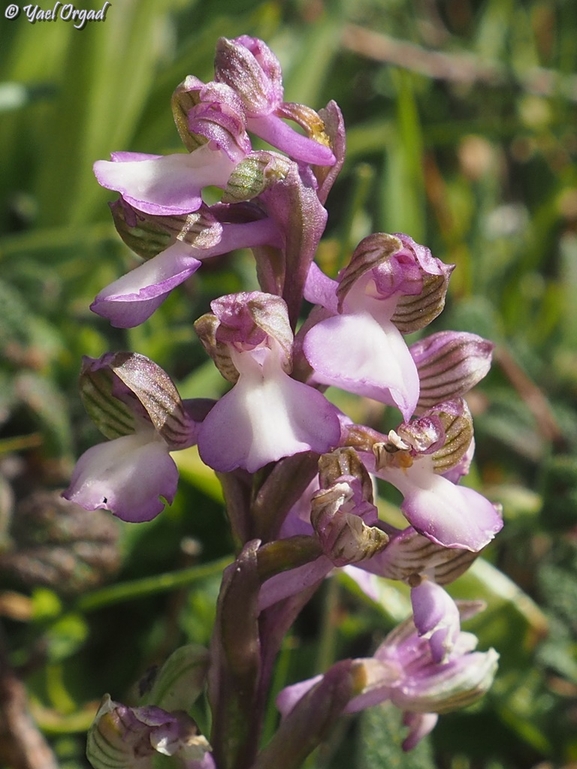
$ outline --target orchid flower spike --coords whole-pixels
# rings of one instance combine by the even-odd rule
[[[240,467],[252,472],[273,461],[305,451],[323,453],[339,443],[341,431],[337,409],[312,387],[290,378],[293,336],[288,319],[286,304],[280,297],[260,292],[251,292],[225,296],[212,302],[213,314],[205,315],[196,322],[195,327],[204,345],[225,378],[234,383],[233,388],[217,402],[200,427],[198,441],[200,455],[204,462],[217,471],[226,472]]]
[[[198,425],[187,412],[173,383],[162,369],[144,356],[134,353],[107,353],[99,359],[85,358],[80,377],[80,389],[87,411],[109,441],[90,448],[78,460],[69,485],[63,496],[89,510],[106,509],[125,521],[139,522],[151,520],[164,509],[165,501],[172,503],[177,488],[178,470],[169,452],[186,448],[196,443]]]
[[[401,335],[422,329],[441,312],[452,267],[433,257],[428,249],[417,244],[409,236],[379,233],[366,237],[357,247],[348,266],[340,274],[337,281],[330,280],[313,264],[310,269],[305,291],[305,298],[325,309],[316,316],[321,319],[314,325],[306,327],[303,345],[303,352],[313,370],[312,381],[333,386],[398,407],[407,421],[413,413],[419,400],[419,379],[417,367]]]

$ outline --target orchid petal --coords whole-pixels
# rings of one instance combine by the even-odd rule
[[[304,295],[307,301],[321,306],[328,310],[334,315],[338,314],[338,303],[337,294],[338,282],[325,275],[315,262],[312,262],[309,268],[304,289]]]
[[[108,319],[113,326],[123,328],[133,327],[147,320],[166,298],[172,290],[193,275],[202,263],[191,255],[192,247],[178,241],[164,251],[113,282],[98,294],[91,306],[93,312]]]
[[[334,567],[332,562],[324,555],[313,561],[273,576],[264,583],[259,594],[259,610],[263,611],[278,602],[303,591],[328,576]]]
[[[276,701],[276,705],[283,718],[286,717],[307,692],[311,690],[323,677],[321,674],[311,678],[294,684],[284,688],[277,696]]]
[[[167,445],[160,439],[156,438],[153,429],[146,429],[90,448],[78,460],[68,489],[64,492],[63,496],[88,510],[103,509],[109,510],[124,521],[139,522],[151,520],[163,510],[165,505],[161,497],[169,503],[173,501],[177,486],[178,472],[175,464],[169,454]]]
[[[436,725],[438,720],[438,714],[434,713],[419,713],[405,712],[403,719],[403,724],[409,728],[409,733],[402,743],[402,749],[405,751],[410,751],[426,736],[431,732]]]
[[[445,713],[465,706],[473,702],[485,693],[492,683],[496,671],[498,655],[493,648],[485,652],[470,652],[454,658],[443,665],[431,662],[421,667],[419,673],[407,675],[401,685],[392,689],[390,700],[399,708],[413,712],[428,713],[432,712]]]
[[[433,661],[437,663],[445,663],[450,656],[460,632],[460,617],[458,608],[445,590],[429,580],[425,579],[411,590],[411,598],[414,623],[419,635],[428,638]]]
[[[240,376],[236,385],[210,411],[200,428],[198,445],[200,456],[206,464],[223,473],[241,467],[253,472],[272,461],[304,451],[323,453],[336,444],[340,436],[340,427],[335,408],[317,391],[307,385],[292,379],[279,368],[264,375],[258,366]]]
[[[301,162],[324,166],[332,166],[336,160],[331,148],[299,133],[277,116],[271,114],[255,117],[247,117],[247,128],[274,147],[284,152],[290,157]]]
[[[172,290],[193,275],[200,266],[202,260],[229,252],[233,249],[275,243],[278,237],[278,231],[274,222],[266,218],[244,223],[223,223],[219,240],[206,247],[193,247],[185,241],[178,240],[163,251],[112,283],[98,294],[91,307],[94,312],[110,320],[113,326],[124,328],[136,326],[151,316]]]
[[[198,210],[202,202],[201,193],[202,188],[208,185],[225,186],[236,162],[231,161],[225,153],[202,145],[192,153],[184,154],[173,154],[161,157],[136,155],[136,159],[128,160],[130,153],[112,154],[112,161],[97,161],[94,165],[94,172],[101,186],[120,192],[124,199],[138,210],[155,215],[183,214]]]
[[[327,318],[316,325],[306,335],[303,345],[305,355],[314,371],[314,379],[322,384],[333,385],[350,392],[377,400],[398,407],[406,420],[412,415],[419,396],[419,382],[416,366],[400,333],[391,322],[382,320],[378,322],[370,313],[354,313]]]
[[[405,470],[389,469],[379,472],[381,476],[388,480],[404,494],[404,499],[401,509],[413,527],[422,534],[433,541],[445,547],[465,548],[477,552],[490,542],[503,525],[502,518],[497,508],[483,496],[472,489],[454,484],[445,478],[428,470],[423,460],[417,460],[412,467]]]

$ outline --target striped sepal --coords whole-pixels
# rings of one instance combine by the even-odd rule
[[[196,87],[198,81],[193,77],[189,76],[180,84],[177,87],[173,93],[171,101],[173,116],[177,129],[182,140],[187,149],[191,152],[209,141],[204,137],[189,130],[189,113],[200,101],[199,89]]]
[[[471,443],[474,434],[472,418],[467,405],[463,399],[459,399],[442,404],[433,410],[428,412],[428,414],[437,416],[440,420],[445,431],[445,441],[442,447],[432,454],[434,471],[439,474],[445,473],[458,465],[465,455]]]
[[[269,187],[277,183],[288,175],[290,168],[290,161],[286,158],[273,152],[265,151],[254,151],[247,157],[237,164],[230,176],[222,198],[222,203],[237,203],[251,200],[260,194]]]
[[[417,408],[418,414],[441,403],[461,397],[479,382],[489,371],[494,344],[472,333],[445,331],[436,333],[415,343],[409,348],[418,370],[420,383],[420,394]]]
[[[384,555],[381,576],[394,580],[407,581],[414,575],[419,575],[426,572],[437,584],[442,585],[451,583],[467,570],[480,553],[460,549],[443,547],[420,534],[412,528],[408,528],[399,535],[391,540]]]
[[[344,268],[339,277],[339,284],[337,292],[340,311],[345,297],[356,281],[368,271],[375,267],[403,248],[403,244],[396,236],[383,233],[375,233],[363,239],[358,245],[354,252],[348,265]]]
[[[112,358],[110,365],[112,371],[125,386],[136,398],[146,412],[150,420],[157,431],[172,450],[184,448],[193,444],[194,424],[185,411],[179,394],[173,382],[163,369],[145,356],[135,353],[117,353]]]
[[[80,376],[80,394],[86,411],[99,430],[109,439],[113,439],[134,433],[136,428],[136,421],[133,413],[130,408],[113,394],[114,375],[110,369],[102,368],[94,368],[94,360],[90,358],[85,358]]]
[[[176,387],[166,373],[148,358],[136,353],[120,352],[106,354],[99,359],[85,358],[80,377],[80,390],[86,410],[101,432],[110,439],[134,433],[141,422],[150,422],[171,449],[181,449],[193,444],[195,436],[195,424],[185,411]]]
[[[399,297],[394,314],[391,319],[401,333],[406,334],[417,331],[425,327],[441,313],[444,307],[446,294],[448,286],[448,274],[433,275],[424,273],[422,280],[422,290],[418,295],[404,294]]]
[[[94,769],[151,769],[153,751],[152,747],[143,740],[139,750],[135,750],[134,740],[127,739],[130,731],[130,724],[124,724],[118,710],[109,695],[105,695],[94,722],[87,735],[87,743],[86,756]]]
[[[126,245],[142,258],[148,260],[165,250],[178,239],[196,249],[206,249],[215,246],[222,236],[222,224],[205,208],[187,215],[153,216],[134,210],[121,200],[110,205],[116,229]]]

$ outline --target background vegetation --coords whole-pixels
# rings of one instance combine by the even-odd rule
[[[81,408],[75,385],[82,355],[129,348],[151,357],[174,375],[184,397],[216,395],[223,384],[195,338],[191,324],[215,295],[254,286],[248,255],[220,259],[178,292],[143,326],[127,332],[112,329],[87,309],[97,291],[137,262],[115,233],[105,202],[111,198],[93,179],[91,163],[117,149],[161,153],[181,150],[169,109],[172,90],[188,73],[210,80],[215,39],[246,33],[262,37],[280,57],[285,73],[285,98],[320,107],[333,98],[341,105],[348,128],[347,163],[329,198],[329,227],[319,257],[328,271],[337,269],[356,242],[371,231],[406,231],[444,261],[455,263],[446,312],[436,327],[476,331],[497,343],[494,370],[469,398],[476,424],[477,460],[469,482],[503,505],[507,527],[470,571],[452,586],[454,596],[484,597],[489,608],[471,624],[484,650],[492,644],[501,654],[500,674],[489,696],[469,711],[444,717],[430,739],[409,757],[398,754],[399,722],[396,713],[380,708],[343,723],[328,745],[309,760],[309,767],[492,769],[577,765],[577,179],[576,66],[577,4],[572,0],[231,0],[115,0],[104,22],[77,31],[70,23],[0,19],[0,624],[0,734],[11,717],[6,692],[26,688],[30,713],[64,769],[85,768],[84,735],[103,692],[129,703],[137,680],[182,642],[208,642],[220,574],[231,550],[217,484],[192,451],[182,452],[180,492],[172,508],[148,525],[118,525],[109,515],[66,515],[57,498],[79,453],[100,439]],[[327,667],[336,657],[369,653],[392,625],[408,614],[407,595],[394,584],[383,584],[383,610],[368,606],[345,580],[327,583],[285,643],[275,679],[277,688]],[[8,752],[14,740],[34,739],[35,727],[24,719],[21,733],[4,734],[0,766],[12,767]],[[380,419],[368,404],[349,404],[360,418]]]

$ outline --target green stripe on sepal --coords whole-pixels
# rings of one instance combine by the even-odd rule
[[[126,730],[123,726],[115,707],[115,704],[107,693],[103,699],[94,721],[87,735],[87,741],[86,756],[94,769],[148,769],[152,766],[151,759],[153,751],[149,745],[146,755],[135,756],[134,745],[126,739]]]
[[[201,135],[193,133],[189,130],[188,123],[188,115],[190,110],[200,102],[199,90],[191,88],[191,81],[194,79],[189,77],[179,84],[173,93],[171,103],[174,120],[181,139],[186,147],[190,152],[207,143],[207,139]]]
[[[145,411],[154,427],[171,449],[185,448],[191,444],[191,421],[185,411],[179,394],[173,382],[163,369],[145,356],[137,353],[118,353],[112,356],[110,363],[111,370],[136,398]]]
[[[229,382],[236,383],[239,377],[239,373],[233,363],[231,357],[228,345],[217,340],[216,333],[220,323],[214,314],[210,313],[206,313],[196,320],[194,324],[194,329],[206,352],[211,357],[222,376]]]
[[[418,295],[401,295],[397,303],[395,311],[391,319],[401,333],[406,334],[417,331],[425,327],[430,323],[441,313],[444,308],[449,276],[445,274],[439,275],[423,275],[423,289]]]
[[[85,358],[79,380],[81,398],[86,411],[101,433],[109,439],[113,439],[134,433],[136,428],[136,420],[129,407],[112,394],[114,377],[112,371],[100,368],[96,370],[92,369],[93,359]]]
[[[123,201],[119,200],[110,205],[116,229],[125,244],[142,258],[148,260],[165,250],[178,240],[187,244],[196,249],[210,248],[218,243],[222,234],[222,225],[205,208],[187,215],[160,216],[147,214],[130,208]]]
[[[236,203],[253,199],[271,186],[287,176],[290,166],[290,161],[274,152],[264,151],[255,151],[236,165],[230,176],[222,197],[222,203]]]
[[[81,395],[87,412],[104,435],[110,439],[135,433],[141,423],[150,423],[171,449],[184,448],[192,444],[193,423],[185,411],[177,389],[168,375],[155,363],[143,355],[129,352],[107,353],[98,359],[85,358],[80,377]]]
[[[133,211],[120,199],[110,205],[114,223],[117,231],[124,243],[139,256],[147,260],[168,248],[172,240],[170,233],[143,214]]]
[[[409,581],[412,576],[427,573],[438,585],[444,585],[452,582],[464,573],[478,556],[478,552],[444,547],[423,536],[410,527],[397,536],[393,538],[389,544],[387,551],[388,556],[381,576],[391,579],[402,581]]]
[[[441,474],[447,472],[459,464],[469,448],[474,435],[472,416],[466,403],[462,398],[439,405],[428,412],[429,416],[435,415],[439,418],[445,431],[445,440],[443,446],[432,454],[433,465],[435,472]]]

